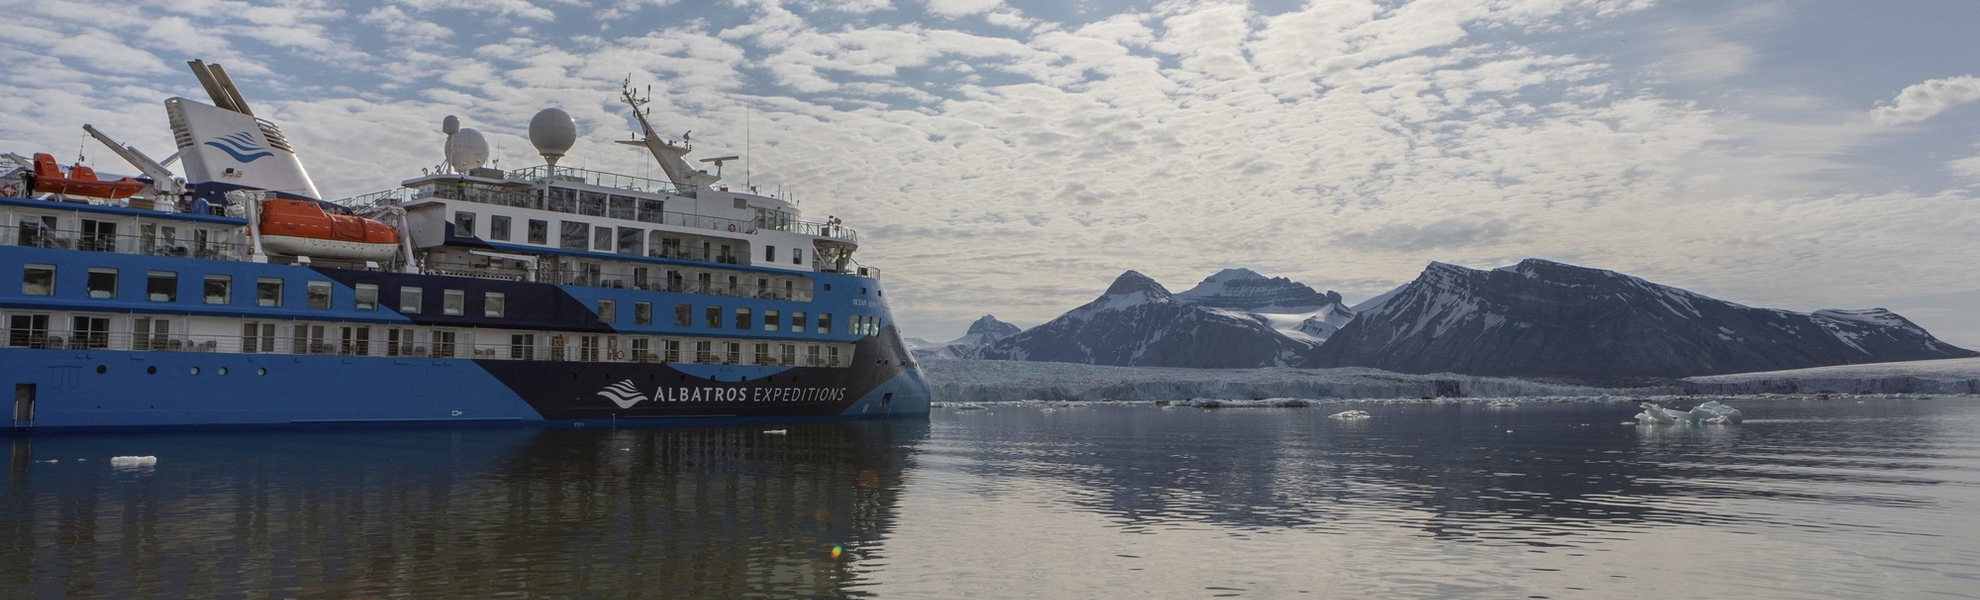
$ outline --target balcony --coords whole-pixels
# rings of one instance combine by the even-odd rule
[[[64,249],[113,253],[206,259],[210,260],[245,261],[250,251],[243,245],[223,242],[164,239],[148,236],[86,232],[45,228],[25,224],[18,227],[0,227],[0,245]]]

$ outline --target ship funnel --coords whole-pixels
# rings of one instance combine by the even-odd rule
[[[532,119],[529,126],[529,138],[534,147],[545,160],[548,165],[554,169],[559,159],[574,146],[577,134],[577,129],[573,118],[563,110],[555,108],[547,108],[538,112]]]

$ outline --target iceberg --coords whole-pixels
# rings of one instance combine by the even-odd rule
[[[1371,418],[1371,415],[1365,411],[1359,410],[1347,410],[1338,413],[1332,414],[1329,418],[1337,420],[1363,420]]]
[[[1738,424],[1743,422],[1743,414],[1739,410],[1716,401],[1707,401],[1687,411],[1677,411],[1664,408],[1657,404],[1646,402],[1641,405],[1642,411],[1637,417],[1637,423],[1643,425],[1668,425],[1681,423],[1690,425],[1707,424]]]

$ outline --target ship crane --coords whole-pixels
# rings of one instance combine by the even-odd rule
[[[152,181],[147,188],[153,196],[168,195],[176,198],[186,193],[184,182],[176,177],[166,165],[177,160],[179,154],[175,153],[162,162],[153,160],[133,147],[124,145],[88,124],[84,124],[83,129],[89,134],[141,172]]]
[[[720,180],[719,176],[695,170],[683,157],[692,151],[692,146],[686,143],[676,144],[657,135],[647,118],[648,109],[643,108],[651,101],[650,90],[647,95],[635,94],[628,77],[622,88],[622,100],[633,108],[633,113],[640,126],[639,139],[617,141],[621,144],[647,148],[662,168],[668,179],[677,186],[691,191],[706,187]]]

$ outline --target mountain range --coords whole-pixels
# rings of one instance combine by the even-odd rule
[[[1974,352],[1947,344],[1899,315],[1883,309],[1794,311],[1747,307],[1615,272],[1531,258],[1512,266],[1486,271],[1433,262],[1411,283],[1349,308],[1337,292],[1322,292],[1283,277],[1271,278],[1246,269],[1226,269],[1177,294],[1136,271],[1125,272],[1099,297],[1048,322],[1023,331],[986,315],[956,342],[916,350],[918,356],[1066,362],[1107,365],[1215,368],[1365,366],[1400,372],[1558,378],[1587,381],[1663,378],[1834,365],[1977,356]]]

